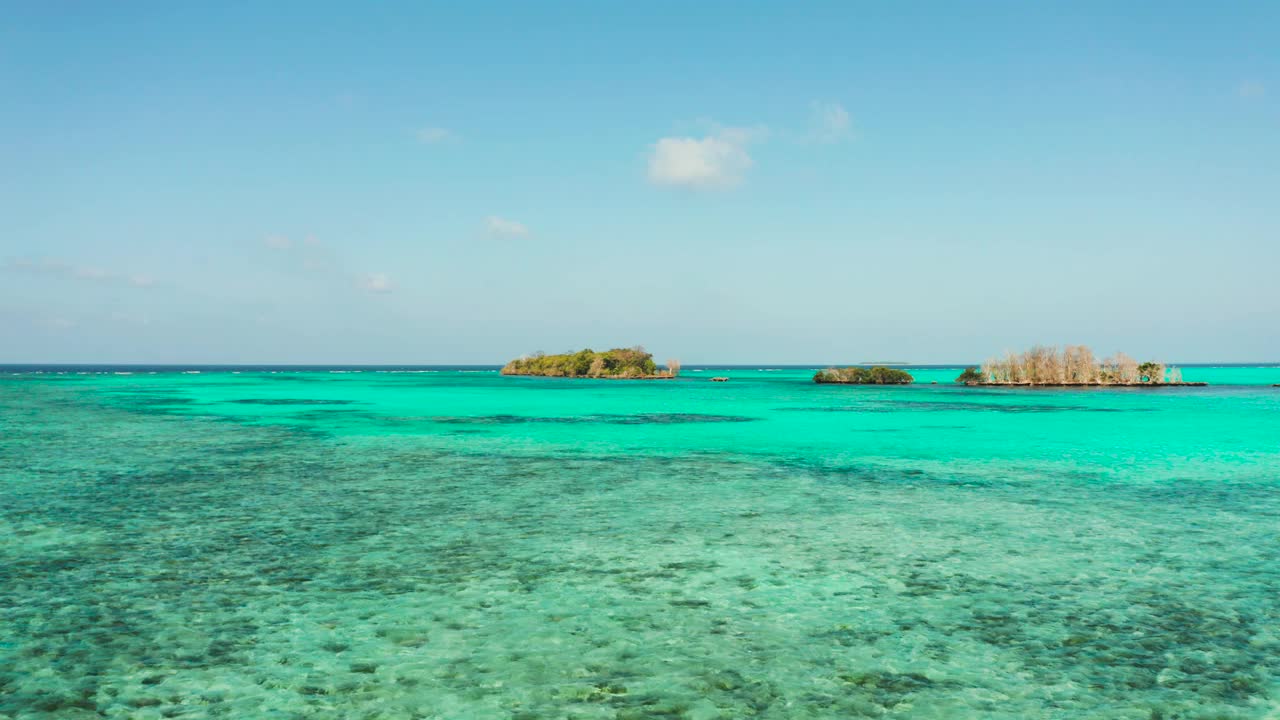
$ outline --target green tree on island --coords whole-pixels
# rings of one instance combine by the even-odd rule
[[[870,368],[852,367],[839,369],[833,368],[818,371],[814,377],[814,382],[821,384],[910,384],[915,380],[907,371],[880,366]]]
[[[505,375],[524,375],[554,377],[587,378],[653,379],[676,377],[679,371],[679,361],[667,361],[668,369],[664,371],[659,370],[650,353],[646,352],[643,347],[637,346],[629,349],[617,348],[602,352],[586,349],[576,352],[554,355],[539,353],[510,361],[500,372]]]

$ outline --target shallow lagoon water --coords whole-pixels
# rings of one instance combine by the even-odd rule
[[[967,718],[1273,718],[1280,713],[1280,397],[1279,368],[1187,368],[1186,377],[1214,387],[1147,390],[1011,390],[949,387],[954,370],[920,370],[920,386],[874,388],[812,385],[805,370],[739,368],[690,372],[674,383],[503,378],[492,372],[258,371],[0,373],[0,717],[27,718]]]

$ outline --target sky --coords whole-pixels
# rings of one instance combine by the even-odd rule
[[[1075,344],[1169,362],[1280,361],[1280,2],[699,2],[72,3],[0,2],[0,363],[498,363],[529,352],[639,345],[686,363],[972,362],[1035,344]]]

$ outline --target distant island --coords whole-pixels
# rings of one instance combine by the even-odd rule
[[[666,370],[659,370],[650,353],[638,346],[630,349],[617,348],[601,352],[585,349],[577,352],[554,355],[539,353],[510,361],[500,371],[504,375],[609,379],[673,379],[679,374],[680,364],[677,360],[668,360]]]
[[[913,376],[902,370],[881,366],[876,366],[871,368],[857,367],[851,367],[839,369],[833,368],[818,371],[813,378],[815,383],[824,384],[857,384],[861,385],[872,384],[878,385],[889,384],[909,384],[915,381]]]
[[[1208,384],[1201,382],[1184,382],[1179,368],[1152,361],[1140,363],[1122,352],[1098,362],[1090,348],[1082,345],[1061,347],[1036,346],[1020,354],[1008,353],[1002,358],[991,359],[979,367],[967,367],[956,380],[960,384],[985,386],[1000,385],[1056,387],[1095,386],[1202,386]]]

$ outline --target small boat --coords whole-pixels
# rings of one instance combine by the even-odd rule
[[[725,382],[729,381],[730,377],[720,376],[712,377],[711,380],[713,382]]]

